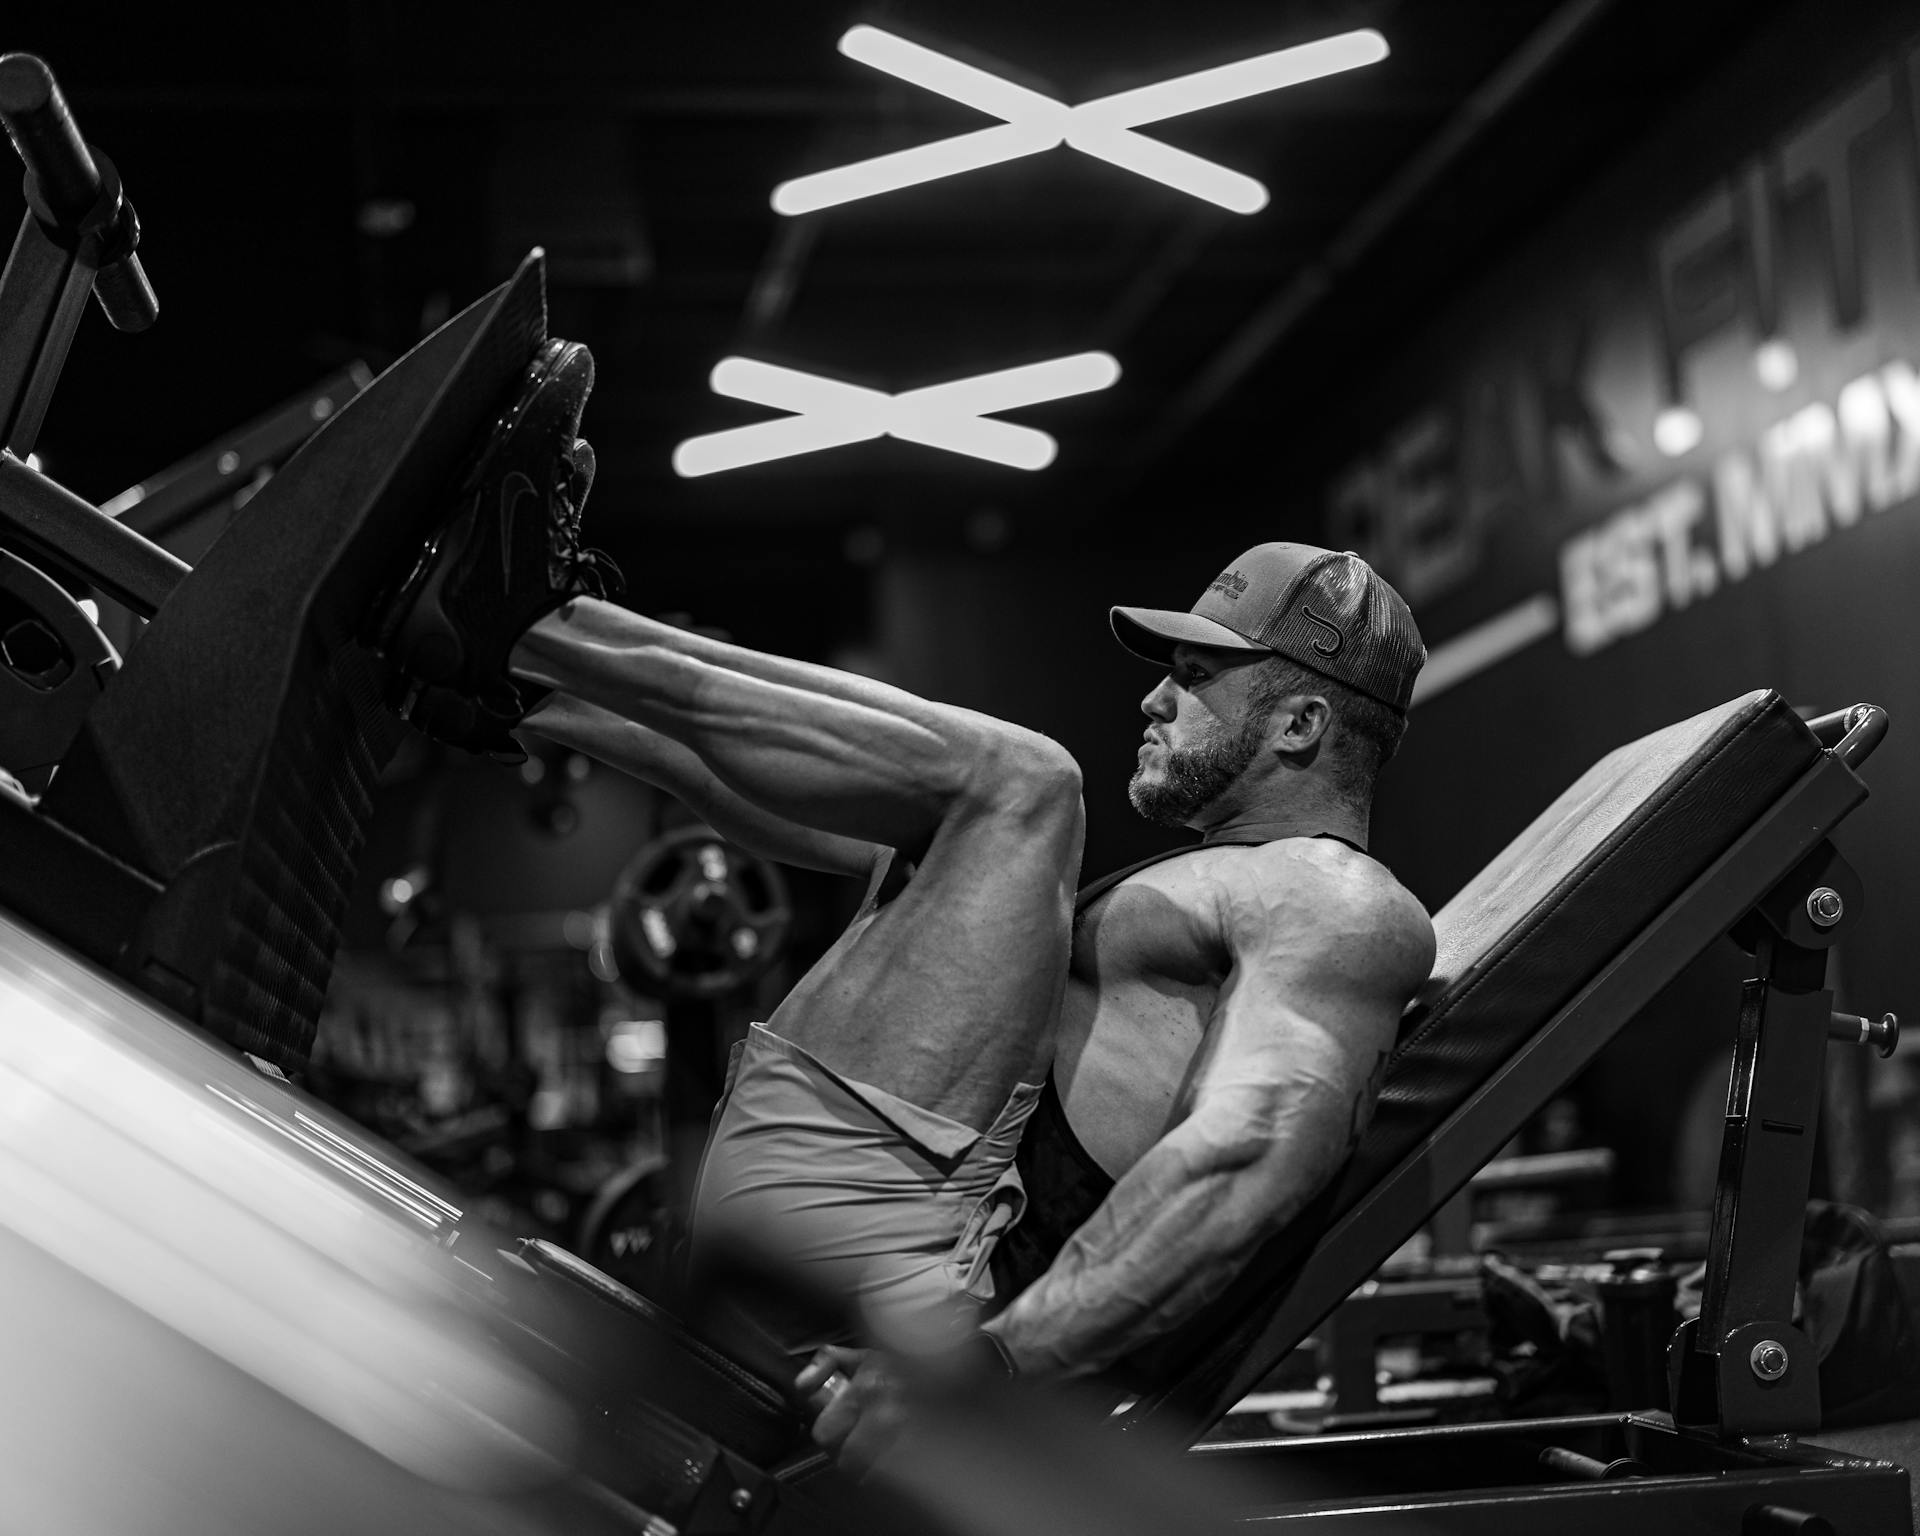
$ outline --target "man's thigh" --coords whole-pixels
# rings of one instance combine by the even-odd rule
[[[1038,1082],[1048,1065],[1065,977],[1082,840],[1078,798],[1047,815],[985,813],[956,816],[943,825],[903,890],[860,918],[795,988],[768,1022],[775,1033],[809,1051],[834,1070],[859,1078],[926,1110],[983,1130],[998,1116],[1016,1086]]]

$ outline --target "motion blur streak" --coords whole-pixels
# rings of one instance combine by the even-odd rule
[[[3,917],[0,921],[0,1190],[0,1226],[420,1477],[451,1488],[497,1491],[549,1482],[571,1459],[574,1429],[570,1412],[546,1387],[500,1354],[456,1307],[473,1312],[477,1275],[428,1237],[453,1207],[386,1165],[374,1151],[301,1109],[294,1095]],[[74,1325],[69,1315],[40,1301],[35,1317],[8,1306],[9,1327],[53,1335]]]

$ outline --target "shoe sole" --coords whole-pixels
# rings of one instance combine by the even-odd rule
[[[467,538],[481,513],[480,490],[490,470],[493,454],[504,448],[538,394],[580,344],[561,342],[549,344],[535,362],[512,407],[492,428],[488,449],[460,494],[465,498],[464,509],[432,536],[390,605],[381,605],[393,616],[375,641],[398,670],[421,683],[449,688],[461,679],[470,658],[457,628],[447,616],[440,596],[456,562],[449,560],[435,569],[439,554],[451,537]]]

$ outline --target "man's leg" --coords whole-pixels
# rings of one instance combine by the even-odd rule
[[[556,690],[521,720],[516,732],[535,735],[591,757],[667,792],[728,842],[758,856],[795,867],[867,880],[875,873],[876,862],[892,852],[864,840],[838,836],[777,816],[725,786],[690,747],[642,724],[568,694]]]
[[[795,989],[770,1022],[777,1033],[834,1069],[982,1131],[994,1123],[1016,1083],[1037,1081],[1048,1062],[1065,969],[1082,834],[1078,771],[1065,751],[1042,736],[971,711],[933,703],[874,681],[713,641],[583,597],[535,622],[512,653],[514,674],[611,710],[685,743],[737,793],[790,821],[899,848],[918,864],[902,894],[858,922]]]

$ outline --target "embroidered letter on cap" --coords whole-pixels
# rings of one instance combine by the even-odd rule
[[[1229,569],[1221,574],[1211,585],[1210,590],[1218,591],[1231,600],[1237,600],[1244,594],[1249,584],[1247,579],[1236,570]]]
[[[1318,639],[1312,641],[1312,648],[1317,654],[1330,659],[1337,655],[1344,645],[1344,634],[1334,623],[1316,612],[1309,606],[1303,606],[1303,613],[1310,623],[1325,631],[1330,638],[1330,644]]]

